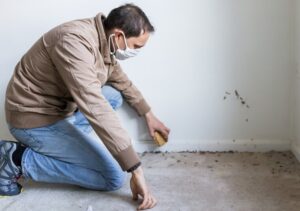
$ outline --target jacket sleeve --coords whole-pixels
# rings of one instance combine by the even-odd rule
[[[116,114],[105,98],[101,93],[102,83],[98,80],[96,71],[94,67],[95,61],[92,47],[84,40],[76,35],[66,35],[60,39],[50,52],[50,56],[58,72],[81,112],[85,115],[91,125],[104,144],[118,162],[124,172],[141,161],[132,146],[131,140],[127,132],[123,128]]]
[[[144,98],[141,93],[128,77],[123,71],[121,67],[118,62],[115,64],[114,69],[108,79],[107,83],[111,85],[115,88],[120,91],[129,105],[135,109],[139,116],[141,116],[147,113],[151,109],[150,107]]]

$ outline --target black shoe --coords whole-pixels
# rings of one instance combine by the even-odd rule
[[[0,195],[5,196],[10,196],[17,195],[22,191],[22,187],[21,185],[17,183],[17,181],[21,175],[21,169],[15,165],[12,159],[13,152],[17,149],[17,145],[15,142],[0,140]]]

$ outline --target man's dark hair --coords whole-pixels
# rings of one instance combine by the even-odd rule
[[[154,28],[151,24],[148,18],[144,12],[137,6],[133,4],[126,4],[112,10],[104,21],[104,26],[105,30],[110,30],[116,28],[121,29],[124,33],[127,38],[132,37],[136,37],[140,35],[143,29],[146,32],[154,32]]]

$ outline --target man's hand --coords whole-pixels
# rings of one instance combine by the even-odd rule
[[[154,138],[154,132],[156,131],[160,132],[165,139],[168,140],[168,136],[170,132],[170,129],[165,126],[162,122],[158,120],[152,112],[153,111],[149,111],[149,112],[145,114],[145,116],[148,127],[149,132],[152,138]]]
[[[150,192],[146,184],[146,183],[141,166],[132,172],[132,176],[130,182],[130,186],[133,196],[133,200],[138,200],[138,195],[140,195],[143,197],[143,201],[137,210],[141,210],[153,208],[157,203],[157,201],[154,197]]]

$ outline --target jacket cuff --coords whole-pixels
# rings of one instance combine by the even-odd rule
[[[138,168],[141,164],[141,162],[138,163],[126,171],[129,173],[130,173]]]
[[[137,154],[133,148],[134,147],[130,146],[125,149],[119,152],[115,157],[115,158],[119,164],[123,171],[127,171],[128,170],[139,163],[140,162],[141,162]]]
[[[145,99],[140,100],[139,102],[132,105],[137,112],[139,116],[142,116],[149,112],[151,109],[147,102],[146,103]]]

